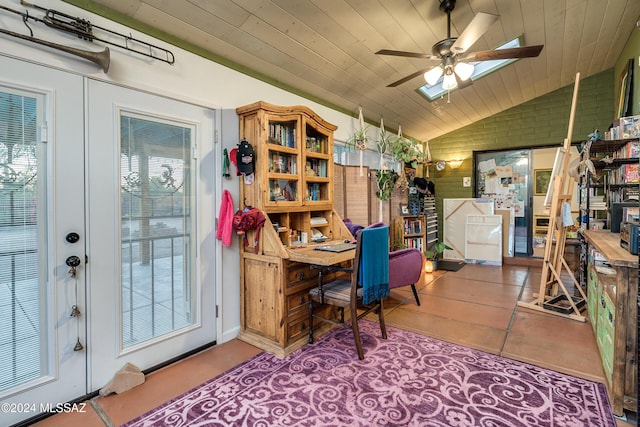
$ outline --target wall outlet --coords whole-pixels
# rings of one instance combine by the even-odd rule
[[[471,185],[471,177],[463,177],[463,187],[470,187]]]

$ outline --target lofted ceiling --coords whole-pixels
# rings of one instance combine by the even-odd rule
[[[402,127],[403,133],[421,139],[431,139],[573,83],[578,71],[582,79],[613,67],[640,17],[640,0],[458,0],[451,16],[451,37],[459,36],[478,11],[497,14],[499,18],[469,51],[490,50],[517,36],[523,36],[524,45],[545,45],[539,57],[523,59],[431,103],[415,90],[425,82],[421,75],[392,89],[387,85],[430,65],[421,59],[376,55],[377,50],[386,49],[430,53],[432,45],[447,37],[447,16],[439,7],[439,0],[112,0],[70,1],[84,7],[88,4],[100,5],[231,61],[234,67],[275,84],[356,116],[361,105],[366,119],[376,123],[383,117],[387,129]]]

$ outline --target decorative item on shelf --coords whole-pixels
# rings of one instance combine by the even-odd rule
[[[602,135],[598,129],[595,129],[593,133],[588,134],[589,141],[593,142],[597,141],[602,140]]]
[[[446,163],[448,163],[451,169],[455,170],[459,168],[462,165],[463,161],[462,159],[452,159],[454,160],[450,160]]]
[[[446,250],[452,250],[452,248],[443,242],[436,242],[431,249],[424,251],[425,259],[426,257],[425,266],[425,272],[429,273],[437,270],[438,260],[444,252]]]

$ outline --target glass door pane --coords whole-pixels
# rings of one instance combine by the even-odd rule
[[[194,129],[187,125],[124,112],[120,119],[121,137],[120,171],[121,193],[122,326],[122,345],[124,349],[193,324],[194,298],[193,274],[194,262],[193,252],[192,182],[192,153]]]
[[[0,92],[0,392],[46,375],[47,357],[47,333],[45,313],[46,269],[47,249],[46,238],[43,234],[44,220],[43,216],[44,200],[41,176],[39,169],[46,165],[45,153],[37,143],[37,124],[42,122],[42,101],[36,95],[5,90]]]
[[[529,256],[533,253],[531,234],[531,193],[529,187],[529,181],[531,158],[531,150],[514,150],[487,152],[474,152],[476,177],[475,181],[476,185],[475,191],[476,197],[489,197],[495,199],[495,209],[509,209],[513,210],[514,224],[513,241],[514,255]]]

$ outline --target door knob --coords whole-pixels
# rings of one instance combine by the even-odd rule
[[[79,257],[77,256],[69,256],[66,260],[66,265],[72,268],[74,268],[80,265],[81,261]]]
[[[75,256],[71,256],[67,257],[66,262],[65,260],[66,265],[70,267],[68,271],[72,278],[75,278],[76,274],[76,267],[80,265],[81,261],[79,257],[74,255]]]
[[[75,243],[79,241],[80,237],[78,233],[74,232],[70,232],[65,236],[65,240],[69,243]]]

